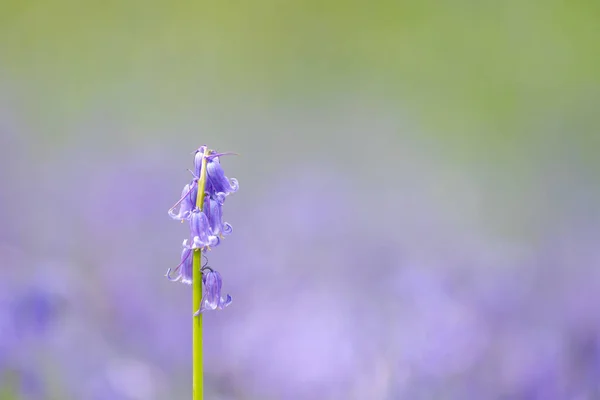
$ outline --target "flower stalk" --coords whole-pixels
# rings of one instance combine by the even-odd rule
[[[232,233],[232,226],[223,220],[223,205],[227,196],[240,188],[236,178],[227,178],[221,166],[219,157],[233,153],[218,153],[204,145],[195,151],[194,160],[193,180],[183,188],[180,199],[167,212],[172,219],[189,222],[189,238],[183,241],[179,265],[167,270],[166,276],[168,280],[192,286],[193,321],[192,325],[193,341],[192,345],[193,385],[193,400],[203,400],[203,313],[207,311],[222,310],[231,304],[232,300],[230,295],[221,296],[222,282],[221,274],[206,264],[202,265],[203,252],[219,245],[224,237]]]
[[[203,317],[201,312],[193,317],[193,395],[193,400],[203,400]],[[192,307],[194,313],[201,308],[203,294],[202,281],[202,273],[201,269],[202,265],[201,257],[202,249],[193,249],[192,270],[192,300],[193,304]],[[196,197],[196,206],[202,213],[203,209],[207,177],[207,165],[208,147],[205,147],[202,155],[202,159],[200,171],[198,179],[198,193]]]

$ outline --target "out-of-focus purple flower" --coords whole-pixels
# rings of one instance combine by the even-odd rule
[[[192,211],[195,207],[197,196],[197,186],[196,181],[192,181],[190,184],[186,184],[183,189],[180,200],[171,208],[168,212],[171,217],[176,220],[181,220],[188,219]],[[175,214],[175,210],[177,206],[179,206],[179,210],[177,214]]]
[[[207,272],[203,273],[204,295],[201,308],[195,315],[197,315],[205,311],[210,310],[222,309],[231,304],[232,300],[231,296],[227,294],[225,299],[221,297],[222,279],[220,274],[218,271],[210,270]]]
[[[216,246],[218,245],[220,241],[219,237],[213,234],[210,227],[208,219],[205,213],[196,209],[191,214],[190,218],[191,240],[190,249],[204,249]]]
[[[18,279],[20,271],[26,271],[18,265],[12,265],[15,261],[0,243],[0,258],[13,268],[13,273],[4,277],[0,285],[0,382],[1,392],[6,395],[11,394],[16,398],[31,399],[47,398],[42,369],[35,361],[41,345],[51,340],[63,326],[58,322],[64,322],[69,299],[59,288],[62,282],[58,283],[51,279],[61,277],[64,281],[65,276],[56,270],[50,278],[42,275],[40,271],[43,265],[34,265],[28,260],[23,260],[23,265],[30,268],[25,280]]]
[[[30,290],[20,297],[13,300],[12,307],[14,326],[20,337],[29,332],[36,334],[43,333],[56,318],[59,311],[62,307],[63,300],[57,296],[47,293],[42,290]]]

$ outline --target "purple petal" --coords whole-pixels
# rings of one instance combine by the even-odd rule
[[[210,193],[215,193],[222,192],[226,194],[232,193],[238,191],[239,185],[236,179],[229,180],[225,175],[224,171],[221,166],[218,158],[214,158],[208,162],[207,167],[207,188]]]
[[[201,308],[198,312],[203,312],[207,310],[213,310],[222,309],[230,304],[232,300],[230,295],[227,295],[225,300],[221,296],[222,279],[220,273],[216,271],[209,271],[203,275],[204,287],[204,294]]]
[[[171,274],[172,271],[174,271],[170,268],[169,267],[165,275],[169,281],[175,282],[181,279],[181,273],[179,273],[176,277],[172,277]]]
[[[186,245],[186,241],[184,241],[184,249],[182,249],[181,260],[179,265],[173,269],[169,268],[165,275],[169,281],[177,281],[181,280],[182,283],[191,284],[192,280],[192,259],[191,254],[192,250]],[[172,272],[178,272],[178,275],[174,277],[170,276]]]
[[[206,274],[205,285],[206,299],[209,303],[214,304],[218,304],[222,285],[222,279],[220,273],[217,271],[210,271]]]
[[[206,147],[205,145],[199,147],[196,151],[194,161],[194,172],[195,176],[199,178],[200,177],[202,162],[203,157]]]
[[[196,209],[191,215],[190,220],[190,225],[192,241],[192,248],[195,249],[200,248],[200,249],[211,246],[217,246],[220,241],[218,237],[212,234],[207,216],[202,212]]]
[[[226,300],[223,300],[221,297],[221,301],[220,308],[222,309],[228,306],[232,303],[232,297],[228,294],[227,293]]]
[[[211,230],[214,235],[218,236],[222,233],[226,235],[231,233],[233,228],[228,224],[223,224],[222,217],[222,204],[217,200],[211,198],[207,210],[208,214],[207,214]]]
[[[191,254],[192,250],[187,249],[183,248],[181,256],[181,273],[180,271],[181,278],[181,282],[187,284],[192,284],[192,272],[193,258]]]
[[[216,305],[212,303],[210,303],[205,299],[202,303],[201,309],[195,312],[193,316],[197,316],[202,313],[206,311],[213,310],[221,310],[230,305],[232,301],[231,295],[227,295],[226,299],[221,298],[219,299],[219,303]]]
[[[213,193],[213,198],[217,201],[222,205],[224,204],[227,194],[222,192],[218,192],[214,194]],[[237,180],[236,181],[237,183]]]
[[[186,184],[183,189],[181,195],[180,199],[168,212],[171,217],[176,220],[183,220],[188,218],[195,205],[195,199],[197,195],[197,190],[193,181],[191,184]],[[179,209],[178,213],[175,213],[175,209],[179,204]]]

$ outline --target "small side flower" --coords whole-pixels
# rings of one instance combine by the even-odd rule
[[[219,272],[206,267],[203,272],[203,282],[204,292],[200,310],[193,314],[196,316],[208,310],[221,310],[231,304],[232,300],[231,296],[228,293],[225,298],[221,297],[222,279]]]
[[[232,226],[228,223],[223,221],[222,211],[223,203],[225,199],[225,195],[221,192],[212,198],[207,196],[205,202],[205,207],[204,207],[209,223],[212,233],[217,236],[228,235],[232,233]]]
[[[192,250],[187,248],[183,248],[181,254],[181,260],[179,265],[173,269],[169,268],[165,276],[171,281],[180,281],[186,284],[192,284]],[[178,273],[175,277],[171,276],[172,272]]]
[[[188,219],[192,211],[195,207],[195,204],[197,196],[197,183],[194,179],[190,184],[186,184],[183,189],[180,200],[168,211],[169,216],[176,220],[182,220]],[[179,211],[175,214],[175,210],[179,205]]]
[[[191,243],[188,248],[195,249],[209,249],[218,245],[220,241],[219,237],[213,234],[207,217],[205,213],[196,208],[192,212],[190,217]],[[185,242],[187,248],[187,243]]]

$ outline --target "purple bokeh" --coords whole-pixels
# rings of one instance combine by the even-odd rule
[[[576,219],[527,243],[487,232],[465,211],[465,224],[455,224],[455,215],[440,205],[416,182],[409,194],[380,187],[377,178],[357,185],[353,171],[338,170],[323,160],[305,165],[287,165],[264,179],[264,183],[246,195],[239,193],[225,211],[226,220],[235,221],[235,233],[218,252],[208,252],[210,263],[223,275],[224,290],[236,299],[224,312],[205,316],[206,390],[208,398],[361,399],[471,399],[494,398],[537,399],[593,398],[599,394],[600,354],[600,268],[599,232],[593,222]],[[4,275],[0,285],[0,377],[18,382],[23,398],[130,399],[189,398],[191,369],[191,292],[187,286],[170,284],[163,276],[165,270],[178,264],[180,239],[187,227],[170,222],[166,212],[179,188],[174,185],[172,165],[156,148],[119,154],[71,152],[54,156],[39,173],[44,202],[39,208],[33,196],[18,198],[11,194],[23,187],[12,176],[15,165],[24,165],[11,157],[2,158],[5,182],[0,193],[6,201],[0,246]],[[30,211],[16,216],[5,209]],[[426,180],[428,171],[416,170]]]

